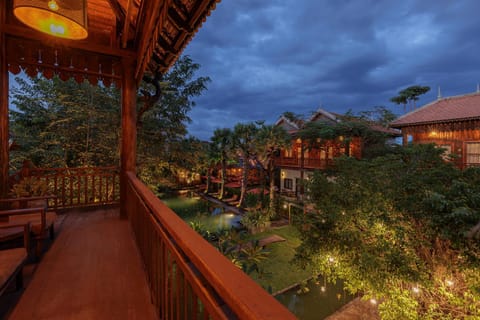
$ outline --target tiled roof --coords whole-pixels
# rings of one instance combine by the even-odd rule
[[[391,123],[391,127],[395,127],[399,128],[410,125],[419,124],[436,123],[475,119],[480,119],[480,92],[470,94],[443,98],[430,103],[420,108],[406,114]]]

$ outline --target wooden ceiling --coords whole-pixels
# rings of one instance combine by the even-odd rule
[[[5,14],[0,30],[5,33],[9,70],[16,74],[22,69],[32,76],[41,71],[48,79],[57,73],[63,80],[73,76],[78,82],[86,78],[93,83],[101,80],[108,85],[114,81],[119,87],[122,71],[121,59],[135,60],[135,77],[138,83],[144,74],[164,73],[168,70],[220,0],[87,0],[88,20],[88,36],[86,40],[77,41],[60,39],[34,31],[23,25],[12,14],[12,1],[5,1],[0,5]]]

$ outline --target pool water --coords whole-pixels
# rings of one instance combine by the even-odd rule
[[[198,222],[206,229],[212,231],[217,231],[225,229],[236,228],[240,227],[240,223],[241,217],[230,212],[225,211],[222,207],[215,206],[208,202],[198,197],[177,196],[173,197],[163,198],[161,200],[187,223],[194,222]]]
[[[348,302],[352,300],[352,296],[345,293],[341,281],[334,284],[326,283],[321,277],[316,281],[312,280],[308,282],[307,287],[310,290],[306,293],[298,293],[298,287],[276,296],[276,298],[301,320],[316,320],[323,319],[332,314]]]

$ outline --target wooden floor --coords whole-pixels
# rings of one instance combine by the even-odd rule
[[[128,221],[118,219],[118,209],[101,209],[96,211],[84,212],[76,211],[67,214],[60,231],[49,250],[43,257],[32,279],[9,318],[13,320],[22,319],[133,319],[156,319],[154,308],[150,301],[150,294],[138,251],[134,242]]]

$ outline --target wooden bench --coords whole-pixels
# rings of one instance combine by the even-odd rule
[[[0,231],[3,231],[7,229],[17,229],[21,227],[24,241],[24,248],[15,248],[3,250],[0,251],[0,294],[1,296],[15,279],[16,283],[16,289],[23,288],[23,272],[22,274],[23,267],[28,258],[28,254],[30,238],[30,224],[27,223],[22,225],[14,224],[6,226],[0,226]]]
[[[29,223],[31,227],[30,230],[32,237],[36,242],[36,257],[40,258],[43,248],[43,243],[48,237],[53,240],[55,235],[54,226],[57,216],[55,211],[48,211],[48,200],[53,197],[32,197],[30,198],[0,199],[0,204],[12,209],[0,211],[0,226],[16,225],[20,225]],[[36,207],[29,207],[31,206],[38,206]]]

